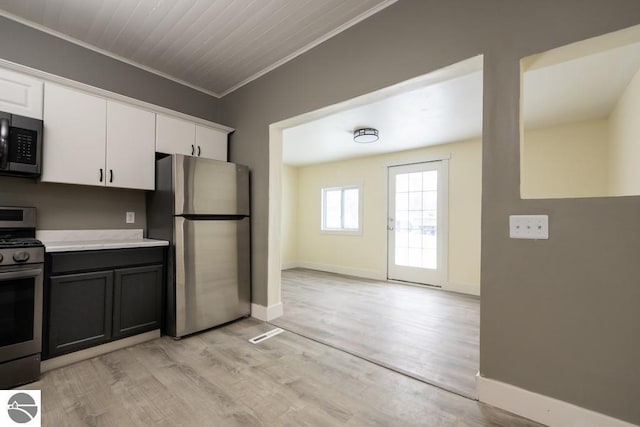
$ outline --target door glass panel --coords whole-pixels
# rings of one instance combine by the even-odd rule
[[[436,169],[428,171],[397,174],[395,180],[396,184],[395,189],[395,265],[432,269],[438,268],[437,261],[437,173]]]

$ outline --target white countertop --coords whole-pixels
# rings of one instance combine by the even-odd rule
[[[144,238],[142,229],[127,229],[125,230],[38,230],[36,233],[36,238],[42,241],[45,246],[46,252],[80,251],[87,250],[116,249],[123,248],[169,246],[169,241]]]

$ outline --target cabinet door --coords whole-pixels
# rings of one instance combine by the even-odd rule
[[[227,133],[219,130],[199,125],[196,125],[195,137],[196,145],[196,155],[206,158],[224,161],[227,162]]]
[[[48,355],[55,356],[86,348],[109,341],[111,337],[113,290],[113,270],[60,276],[52,276],[50,280],[49,340]]]
[[[106,177],[105,164],[106,120],[106,100],[89,94],[46,82],[45,86],[44,113],[43,163],[41,179],[44,182],[52,182],[104,186]]]
[[[158,114],[156,124],[156,151],[168,154],[174,154],[195,155],[195,124],[191,122],[173,117]]]
[[[43,81],[34,78],[20,73],[4,69],[0,69],[0,111],[39,119],[43,119]]]
[[[107,101],[106,162],[106,185],[112,187],[131,188],[136,189],[153,190],[155,186],[155,114],[151,112],[132,106],[112,101]]]
[[[113,324],[114,338],[119,338],[161,328],[161,314],[163,271],[162,265],[149,266],[121,269],[115,270],[114,277],[114,315]]]

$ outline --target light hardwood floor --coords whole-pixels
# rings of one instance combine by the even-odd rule
[[[479,369],[479,298],[422,287],[363,279],[342,275],[303,269],[283,270],[282,277],[282,294],[284,315],[271,323],[278,326],[335,347],[427,382],[470,398],[475,398],[475,376]]]
[[[537,424],[494,408],[439,389],[287,331],[255,345],[246,340],[269,330],[272,326],[253,319],[246,319],[176,341],[165,337],[45,373],[41,380],[25,388],[42,390],[42,419],[45,426],[296,426],[479,426],[486,425],[509,426],[528,426]]]

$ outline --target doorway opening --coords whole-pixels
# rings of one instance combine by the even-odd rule
[[[269,301],[277,304],[281,293],[285,314],[266,318],[277,326],[340,349],[386,367],[473,399],[475,395],[475,377],[479,364],[480,223],[482,139],[482,57],[477,57],[395,86],[272,125],[270,157],[270,200],[278,202],[270,204]],[[353,144],[354,130],[373,127],[379,130],[380,141],[371,145]],[[409,286],[394,281],[440,287]]]

